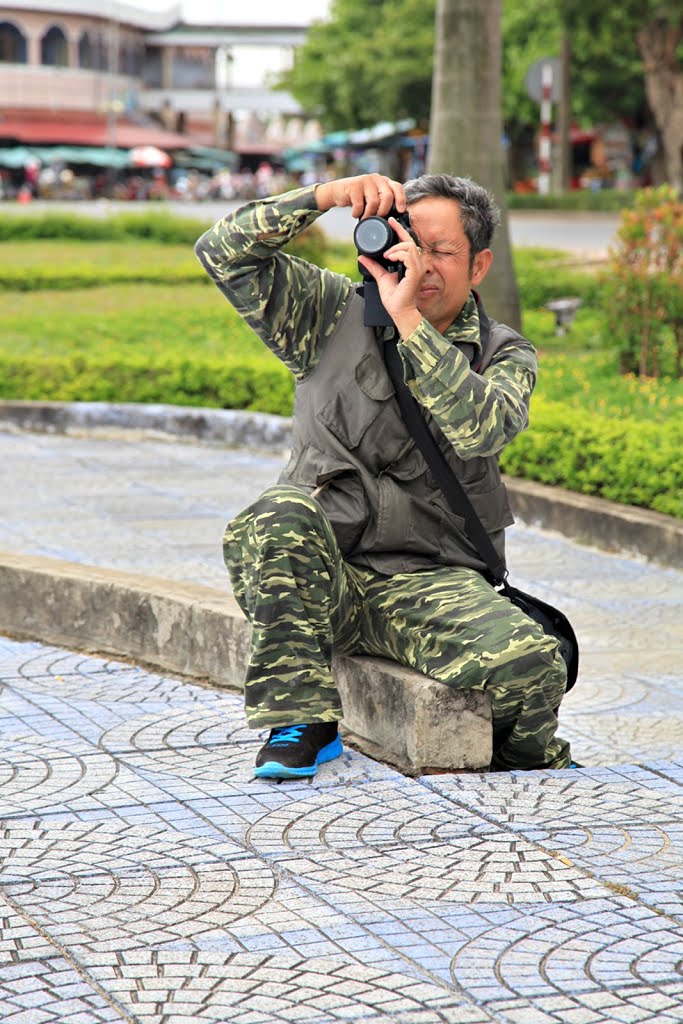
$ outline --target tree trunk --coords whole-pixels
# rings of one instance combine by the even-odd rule
[[[493,246],[494,262],[481,288],[482,297],[492,317],[517,329],[521,328],[519,301],[509,236],[503,170],[504,162],[501,92],[502,43],[501,36],[501,0],[437,0],[434,67],[428,164],[428,173],[446,173],[470,177],[493,193],[501,210],[501,222]]]
[[[663,18],[650,21],[637,33],[637,42],[644,64],[644,74],[646,94],[662,140],[668,183],[683,192],[683,69],[677,55],[677,48],[683,37],[683,16],[677,23]]]

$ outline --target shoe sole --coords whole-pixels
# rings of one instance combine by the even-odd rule
[[[297,768],[287,766],[275,761],[270,761],[254,768],[254,775],[259,778],[280,779],[311,777],[315,775],[319,765],[334,759],[342,754],[343,750],[341,739],[337,736],[333,741],[320,750],[313,764]]]

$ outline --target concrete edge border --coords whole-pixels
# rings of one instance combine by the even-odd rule
[[[0,552],[0,632],[17,638],[35,640],[79,651],[122,657],[151,668],[222,688],[241,689],[248,658],[250,629],[233,596],[211,588],[45,558]],[[391,765],[408,775],[420,775],[431,769],[442,771],[482,770],[490,764],[492,740],[490,701],[486,693],[460,692],[384,659],[338,657],[333,666],[344,709],[344,729],[353,744],[373,758]]]
[[[286,417],[231,410],[163,405],[92,403],[35,402],[0,400],[0,429],[64,434],[74,436],[110,436],[120,433],[282,451],[290,446],[291,420]],[[554,530],[585,544],[646,558],[668,567],[683,568],[683,521],[662,514],[516,478],[505,477],[514,514],[526,524]]]

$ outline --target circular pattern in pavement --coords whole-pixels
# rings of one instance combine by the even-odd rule
[[[270,856],[304,880],[325,889],[332,887],[359,892],[375,899],[391,897],[419,902],[472,903],[480,902],[531,903],[583,900],[597,894],[604,895],[604,889],[565,859],[487,823],[467,811],[435,802],[419,807],[410,795],[388,785],[380,791],[356,790],[350,800],[336,790],[319,793],[314,800],[288,804],[264,816],[250,828],[246,840],[255,854]]]
[[[3,890],[15,906],[35,920],[50,934],[54,928],[59,936],[65,923],[69,923],[69,941],[93,950],[161,943],[211,933],[259,910],[273,899],[278,883],[268,864],[244,853],[239,846],[216,835],[196,838],[162,826],[153,829],[110,821],[64,822],[24,824],[5,823],[0,839],[0,859],[3,863]]]

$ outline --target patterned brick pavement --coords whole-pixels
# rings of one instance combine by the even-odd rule
[[[245,728],[239,696],[148,673],[139,667],[29,643],[1,640],[0,747],[1,884],[0,1019],[5,1024],[195,1024],[200,1021],[245,1024],[368,1022],[375,1024],[602,1024],[609,1021],[678,1024],[683,1020],[683,801],[683,763],[667,761],[565,772],[432,776],[411,780],[349,749],[311,782],[274,783],[252,779],[251,766],[259,737]]]

